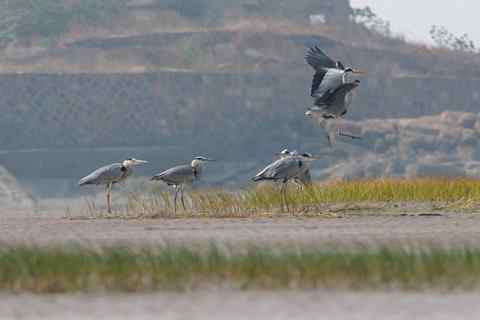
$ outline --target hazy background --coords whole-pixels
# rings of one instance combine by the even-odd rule
[[[352,7],[360,7],[369,6],[375,10],[380,16],[391,22],[393,31],[404,35],[409,39],[416,41],[432,44],[429,32],[431,25],[444,25],[452,31],[459,34],[468,32],[473,40],[480,43],[480,29],[475,27],[478,23],[480,8],[480,2],[473,0],[443,1],[433,0],[405,0],[401,1],[393,0],[351,0]]]
[[[45,0],[33,6],[30,0],[0,1],[0,127],[0,203],[16,204],[29,197],[36,199],[74,197],[103,190],[94,188],[78,189],[77,180],[100,166],[132,157],[149,160],[151,164],[138,169],[132,187],[148,190],[151,186],[146,177],[177,164],[188,163],[194,155],[205,155],[221,160],[207,169],[203,185],[235,189],[252,186],[251,177],[273,159],[273,154],[287,147],[325,156],[312,168],[314,178],[320,180],[398,176],[441,175],[480,176],[480,123],[478,115],[480,100],[480,36],[475,24],[479,5],[472,1],[353,1],[351,6],[349,0],[196,0]],[[333,148],[328,147],[324,133],[315,120],[305,118],[304,112],[311,103],[309,92],[313,72],[304,60],[305,49],[317,44],[335,59],[368,71],[355,95],[354,103],[343,124],[346,130],[362,136],[363,141],[339,139]],[[433,38],[429,33],[432,25],[440,26]]]

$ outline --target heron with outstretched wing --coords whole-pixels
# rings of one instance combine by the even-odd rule
[[[346,68],[342,62],[338,61],[336,62],[324,53],[317,45],[309,49],[305,57],[306,62],[315,70],[312,82],[310,93],[315,105],[307,110],[306,115],[320,118],[322,124],[326,125],[327,120],[337,120],[345,115],[348,111],[353,99],[352,91],[360,85],[360,80],[351,81],[348,77],[352,74],[364,74],[364,72],[351,68]],[[358,137],[344,133],[341,129],[337,129],[333,134],[354,138],[360,138]],[[326,136],[331,146],[333,141],[332,133],[330,131]]]

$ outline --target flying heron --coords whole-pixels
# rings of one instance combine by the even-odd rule
[[[349,81],[349,74],[364,74],[364,72],[351,68],[346,68],[341,61],[336,62],[326,55],[317,45],[309,49],[305,57],[306,61],[315,71],[311,87],[311,96],[314,101],[314,107],[308,109],[306,116],[312,116],[316,115],[322,119],[321,125],[325,127],[328,120],[337,120],[345,115],[348,111],[353,99],[352,91],[360,85],[360,80]],[[337,126],[336,134],[354,139],[359,139],[359,137],[344,133]],[[330,131],[327,137],[330,145],[332,145],[332,135]]]
[[[139,165],[144,164],[149,162],[132,158],[129,158],[120,163],[114,163],[100,168],[94,171],[90,174],[79,180],[78,184],[81,186],[84,185],[106,185],[106,194],[108,213],[112,213],[111,206],[111,189],[114,184],[124,181],[127,178],[133,173],[133,167]]]
[[[190,164],[177,166],[169,169],[161,173],[154,175],[150,180],[157,181],[161,181],[165,182],[168,186],[173,186],[175,190],[174,195],[174,212],[176,213],[177,196],[179,191],[180,191],[182,205],[185,210],[186,208],[184,198],[184,184],[191,184],[201,178],[203,169],[203,164],[207,162],[214,161],[214,159],[210,159],[202,156],[199,156],[194,158]]]
[[[309,162],[320,159],[319,158],[307,153],[299,155],[291,156],[284,156],[270,164],[257,174],[253,179],[253,181],[257,182],[265,180],[273,181],[277,182],[278,181],[282,183],[281,191],[282,201],[285,205],[287,211],[289,211],[287,195],[287,185],[289,180],[293,180],[303,173]]]

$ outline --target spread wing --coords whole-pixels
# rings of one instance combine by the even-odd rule
[[[359,82],[350,82],[352,83],[347,83],[342,85],[338,88],[335,91],[331,96],[327,99],[326,104],[331,105],[345,105],[345,103],[346,95],[354,89],[359,86]]]
[[[305,57],[306,62],[315,70],[315,73],[312,82],[310,93],[312,97],[319,98],[330,92],[332,92],[343,83],[343,72],[339,66],[343,68],[343,65],[337,63],[329,57],[317,46],[316,46],[309,49]]]
[[[305,58],[306,62],[317,72],[321,71],[322,69],[329,68],[337,68],[337,63],[325,54],[318,46],[314,46],[307,51]]]
[[[329,95],[339,88],[343,83],[343,71],[336,69],[325,69],[322,75],[320,77],[320,73],[316,73],[313,79],[312,83],[312,87],[311,96],[318,99],[327,99]]]
[[[355,88],[359,86],[360,82],[356,81],[349,83],[343,84],[333,92],[326,96],[316,99],[315,103],[316,107],[311,108],[310,111],[320,113],[323,118],[325,119],[342,117],[346,114],[348,107],[352,100],[347,99],[347,95]]]
[[[324,78],[327,72],[326,70],[323,70],[316,72],[312,80],[311,91],[310,93],[313,98],[315,96],[315,92],[319,89],[320,85]]]

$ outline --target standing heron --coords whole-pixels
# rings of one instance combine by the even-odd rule
[[[282,201],[285,205],[287,211],[289,211],[287,195],[287,185],[290,180],[294,180],[302,173],[309,162],[320,159],[319,158],[307,153],[294,156],[285,156],[277,160],[270,164],[257,174],[252,180],[256,182],[267,180],[276,182],[278,181],[282,183],[281,191]]]
[[[173,186],[175,190],[174,195],[174,212],[176,213],[177,196],[180,189],[181,200],[184,211],[186,208],[184,200],[184,184],[191,184],[201,178],[203,169],[203,164],[207,162],[215,161],[214,159],[210,159],[202,156],[199,156],[194,158],[190,164],[186,165],[182,165],[171,168],[161,173],[154,175],[150,180],[157,181],[161,181],[165,182],[168,186]]]
[[[147,161],[129,158],[120,163],[114,163],[100,168],[83,178],[79,180],[78,184],[81,186],[86,185],[106,185],[106,193],[108,213],[112,213],[111,206],[111,189],[114,184],[121,182],[128,178],[133,172],[133,167],[139,165],[148,163]]]
[[[310,170],[308,163],[306,163],[301,173],[296,177],[293,180],[299,187],[301,189],[305,186],[311,185],[312,181]],[[280,153],[276,154],[281,158],[292,157],[296,157],[300,156],[300,155],[297,150],[295,150],[291,152],[287,149],[283,149]]]
[[[356,70],[352,68],[346,68],[341,61],[336,62],[326,55],[319,47],[316,46],[309,49],[305,57],[306,61],[315,71],[311,87],[311,96],[314,102],[314,107],[308,109],[305,115],[310,116],[317,115],[324,121],[320,124],[325,127],[328,120],[337,120],[345,115],[348,111],[353,99],[352,91],[359,86],[360,80],[350,81],[349,74],[364,74],[364,72]],[[337,128],[336,133],[340,136],[346,136],[357,140],[359,137],[343,133],[341,129]],[[331,146],[332,142],[331,132],[326,136]]]

